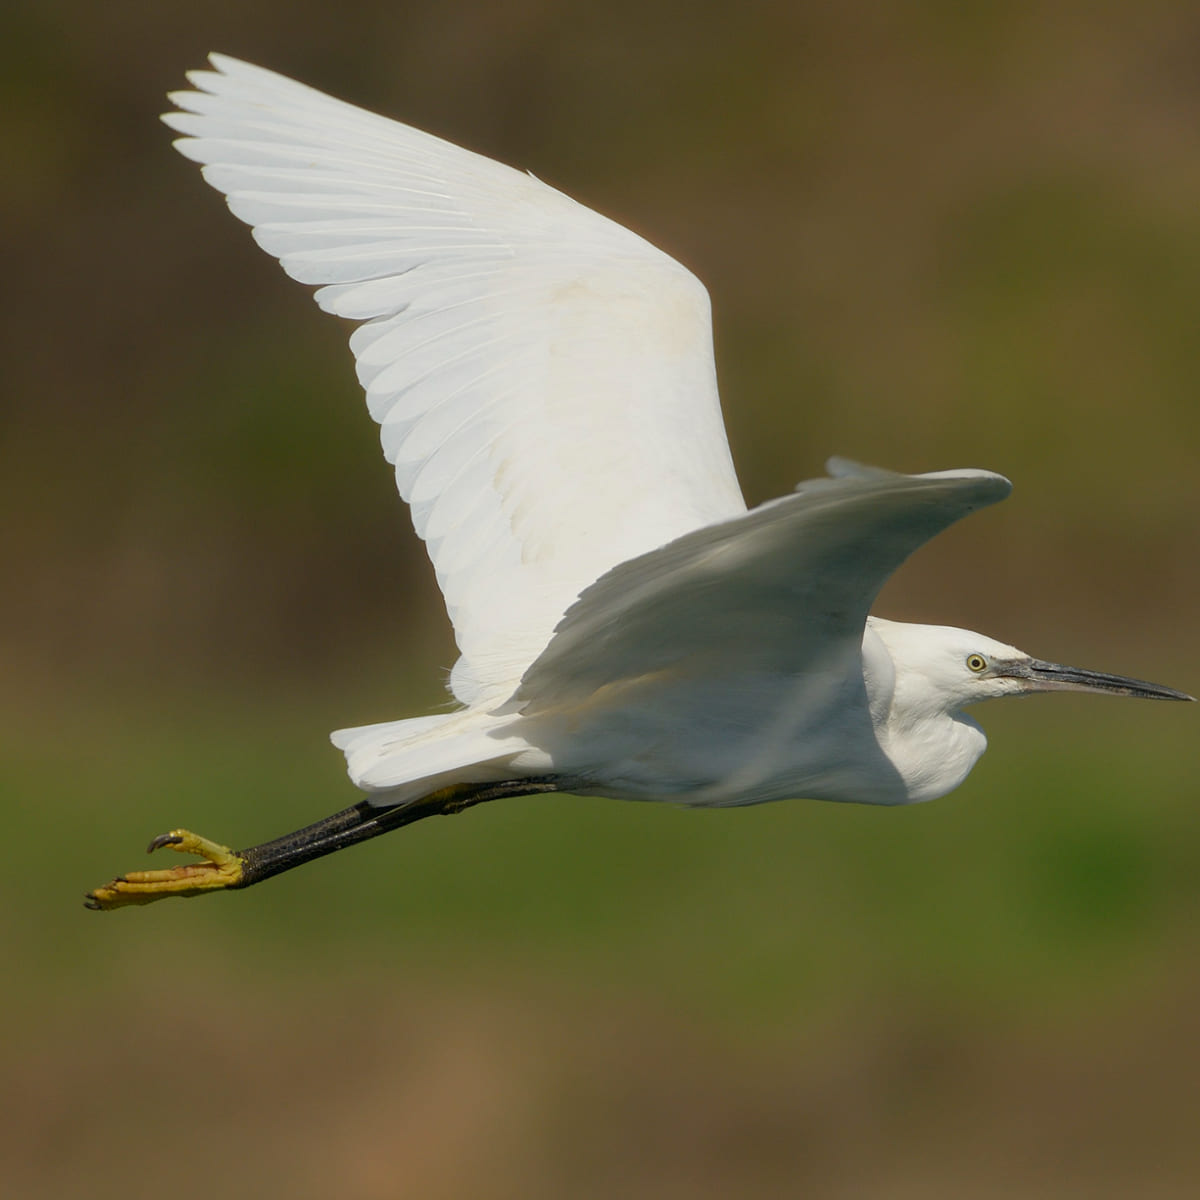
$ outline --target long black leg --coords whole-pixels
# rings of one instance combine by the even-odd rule
[[[173,868],[130,872],[87,894],[84,904],[91,909],[105,910],[132,904],[143,904],[171,896],[190,897],[213,891],[244,888],[310,861],[431,816],[458,813],[467,808],[499,798],[563,790],[561,781],[552,777],[454,785],[432,793],[412,803],[385,808],[376,807],[365,801],[282,837],[237,852],[181,828],[153,839],[148,850],[167,848],[196,855],[205,860]]]
[[[448,787],[410,804],[387,808],[376,807],[365,801],[306,827],[273,840],[236,852],[243,863],[241,879],[230,888],[244,888],[320,857],[435,815],[452,815],[479,804],[501,798],[558,791],[560,787],[554,779],[546,778],[516,780],[485,784],[467,784]]]

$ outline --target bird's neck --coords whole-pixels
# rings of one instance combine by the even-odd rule
[[[910,630],[896,623],[871,617],[863,643],[864,674],[877,741],[903,779],[910,803],[934,799],[960,786],[986,748],[986,736],[978,724],[962,712],[947,708],[943,699],[929,685],[917,659],[905,655]]]
[[[922,719],[893,723],[887,730],[885,751],[904,781],[910,803],[938,798],[958,787],[965,779],[987,747],[986,735],[976,722],[962,713],[941,713]]]

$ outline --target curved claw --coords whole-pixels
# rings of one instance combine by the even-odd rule
[[[152,853],[158,849],[181,844],[184,839],[182,832],[177,831],[171,833],[159,835],[150,842],[147,848],[147,854]]]
[[[183,829],[176,829],[152,839],[147,853],[164,848],[197,855],[206,861],[166,869],[129,872],[86,894],[85,907],[101,911],[133,904],[144,904],[172,896],[189,897],[237,886],[242,880],[244,861],[241,856],[227,847]]]

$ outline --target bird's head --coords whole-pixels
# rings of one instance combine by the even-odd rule
[[[888,622],[872,618],[872,624],[890,654],[896,673],[895,690],[913,710],[954,712],[976,702],[997,697],[1053,691],[1092,692],[1162,700],[1190,701],[1195,698],[1174,689],[1127,677],[1076,668],[1035,658],[1019,649],[971,631],[950,627]]]

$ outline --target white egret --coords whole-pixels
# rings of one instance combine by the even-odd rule
[[[1191,699],[1167,687],[1050,664],[975,632],[886,621],[867,613],[884,581],[917,547],[965,515],[1008,495],[1008,480],[980,469],[906,476],[831,459],[828,478],[801,484],[795,494],[746,511],[719,414],[707,291],[692,274],[646,241],[532,177],[249,64],[216,54],[163,120],[183,137],[176,144],[292,278],[316,286],[321,308],[359,323],[349,341],[385,453],[435,567],[461,653],[449,680],[456,711],[334,732],[363,800],[339,815],[240,853],[178,829],[151,843],[200,854],[205,861],[168,870],[132,872],[88,895],[95,909],[245,885],[417,819],[508,795],[558,791],[709,806],[747,805],[793,797],[885,804],[930,800],[960,785],[985,748],[985,734],[963,709],[986,698],[1065,689],[1174,700]]]

